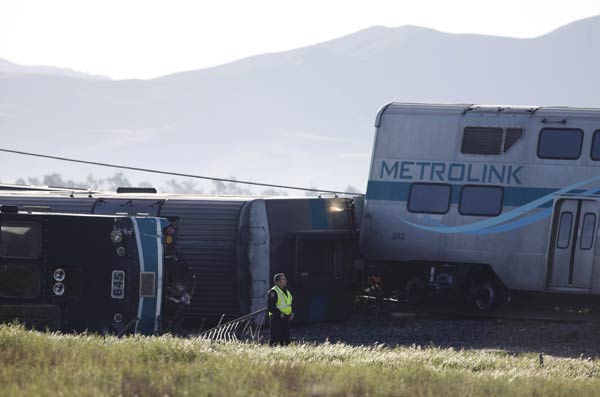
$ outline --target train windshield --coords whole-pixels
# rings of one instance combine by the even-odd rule
[[[39,266],[34,264],[20,263],[12,263],[10,264],[4,264],[0,265],[0,298],[19,298],[32,299],[37,297],[40,293],[40,280],[41,272]]]
[[[9,221],[3,222],[0,226],[0,256],[4,257],[36,259],[41,255],[42,247],[42,229],[40,224],[36,222],[27,222]]]

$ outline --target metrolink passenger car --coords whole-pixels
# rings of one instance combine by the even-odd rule
[[[176,264],[169,263],[164,248],[164,232],[169,226],[166,218],[144,217],[55,214],[36,212],[18,212],[17,207],[2,205],[0,211],[0,321],[9,322],[16,319],[32,327],[66,332],[131,333],[154,334],[170,329],[177,313],[172,304],[183,296],[177,283]],[[169,306],[171,313],[166,313]]]
[[[361,250],[372,273],[393,273],[398,286],[407,297],[421,297],[424,290],[463,292],[480,310],[489,310],[512,292],[591,296],[600,294],[600,254],[596,243],[600,202],[600,110],[556,107],[515,107],[464,105],[435,105],[392,103],[381,109],[376,118],[376,131],[361,234]]]

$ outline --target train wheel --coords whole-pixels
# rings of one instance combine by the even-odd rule
[[[497,305],[500,294],[499,289],[496,282],[489,280],[482,280],[474,283],[470,290],[471,298],[474,305],[478,310],[486,312],[492,311]]]
[[[424,302],[426,295],[426,285],[423,279],[415,276],[408,280],[405,286],[405,299],[408,304],[414,306],[418,305]]]

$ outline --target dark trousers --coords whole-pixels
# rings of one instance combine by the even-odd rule
[[[270,347],[278,344],[284,346],[288,345],[290,342],[290,334],[289,321],[287,317],[283,319],[273,316],[270,320]]]

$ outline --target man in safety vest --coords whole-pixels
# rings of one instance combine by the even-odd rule
[[[274,276],[274,285],[270,290],[268,294],[268,300],[267,304],[270,320],[270,346],[280,344],[284,346],[290,344],[289,322],[294,319],[294,314],[292,310],[292,295],[287,288],[287,279],[283,273],[279,273]]]

